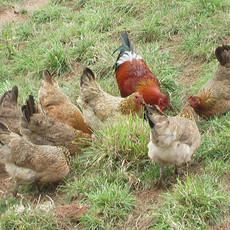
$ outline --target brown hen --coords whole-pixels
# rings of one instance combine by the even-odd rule
[[[39,102],[42,108],[46,115],[51,117],[70,126],[85,133],[92,134],[91,130],[89,128],[85,122],[81,112],[70,100],[63,92],[55,82],[53,82],[51,75],[48,70],[45,70],[43,74],[43,79],[38,95]]]
[[[25,139],[17,134],[10,131],[6,125],[0,122],[0,141],[2,146],[0,150],[0,154],[4,156],[4,161],[6,170],[9,174],[15,181],[15,187],[13,193],[15,197],[17,194],[19,185],[35,183],[48,183],[57,182],[63,179],[68,174],[69,170],[68,161],[69,151],[64,147],[60,147],[44,145],[35,145]]]
[[[83,72],[80,85],[81,85],[79,98],[78,98],[77,102],[83,111],[83,115],[88,125],[94,128],[96,127],[100,127],[106,120],[110,118],[115,119],[117,114],[128,115],[130,114],[135,115],[142,116],[143,108],[141,102],[142,98],[141,94],[137,92],[132,94],[126,98],[116,97],[109,94],[102,89],[96,80],[94,73],[87,67]]]
[[[218,47],[215,51],[216,57],[219,63],[217,70],[214,77],[208,80],[201,88],[198,94],[192,96],[188,99],[190,104],[194,109],[197,114],[204,117],[209,118],[215,115],[220,115],[225,113],[230,110],[230,46],[226,45]]]
[[[33,97],[30,95],[27,101],[26,105],[22,106],[23,115],[21,123],[21,131],[24,137],[29,141],[35,144],[40,145],[47,145],[64,146],[69,150],[71,155],[73,155],[79,151],[83,144],[86,144],[86,138],[90,139],[91,137],[88,133],[84,133],[80,130],[77,130],[70,126],[45,115],[43,112],[40,112],[35,104]],[[84,137],[84,142],[83,140]]]

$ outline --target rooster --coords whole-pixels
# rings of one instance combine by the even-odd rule
[[[201,88],[198,94],[191,96],[188,100],[190,104],[198,115],[204,117],[209,118],[215,115],[220,115],[225,113],[230,110],[230,46],[226,45],[218,47],[215,51],[216,57],[219,63],[217,70],[214,77],[207,81]]]
[[[163,110],[170,106],[169,92],[162,93],[159,80],[156,77],[151,71],[141,56],[137,54],[133,51],[133,45],[130,40],[126,31],[121,36],[122,41],[122,45],[113,52],[120,51],[116,63],[116,77],[120,92],[122,97],[126,97],[136,91],[141,93],[144,99],[145,103],[152,105],[158,105],[162,111]]]
[[[159,185],[162,185],[163,181],[163,166],[167,164],[175,165],[175,173],[177,173],[177,166],[190,161],[193,154],[199,146],[201,141],[201,137],[193,115],[191,110],[192,108],[188,106],[183,107],[179,115],[174,117],[170,117],[166,115],[160,110],[158,106],[154,105],[153,106],[145,105],[145,114],[149,122],[151,128],[150,137],[150,141],[148,145],[148,154],[149,158],[160,164],[160,170]]]
[[[94,73],[87,67],[83,72],[81,79],[80,85],[81,85],[79,97],[77,101],[78,104],[81,108],[85,119],[87,124],[91,127],[96,128],[100,127],[108,118],[115,118],[117,113],[122,115],[137,114],[138,116],[142,116],[143,108],[141,103],[143,98],[141,94],[137,92],[132,94],[126,98],[116,97],[109,94],[104,91],[100,86],[96,80]]]

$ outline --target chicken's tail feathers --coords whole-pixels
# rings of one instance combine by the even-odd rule
[[[17,85],[13,86],[12,91],[12,100],[17,103],[19,91],[17,86],[15,86]]]
[[[38,109],[36,104],[35,103],[34,99],[32,95],[29,95],[29,99],[25,102],[27,103],[21,107],[21,108],[23,115],[27,122],[31,121],[30,120],[30,117],[33,116],[34,113],[38,113]]]
[[[145,113],[145,117],[148,121],[151,128],[154,128],[155,125],[158,120],[159,117],[166,117],[167,119],[167,115],[164,114],[157,105],[152,105],[144,104]]]
[[[229,63],[230,63],[230,46],[228,45],[224,45],[217,47],[215,51],[215,55],[217,59],[220,63],[223,67],[224,66]]]
[[[43,71],[43,76],[42,76],[44,81],[49,83],[52,84],[53,84],[51,72],[50,74],[49,69],[48,71],[47,69]]]
[[[18,95],[18,88],[15,84],[11,90],[5,92],[1,98],[0,101],[0,105],[2,105],[6,102],[7,104],[7,102],[14,103],[16,105],[17,105]]]
[[[118,51],[120,51],[120,54],[118,55],[118,59],[122,56],[125,51],[129,51],[133,52],[133,45],[128,36],[127,32],[126,31],[121,34],[122,45],[115,50],[114,50],[113,54]]]
[[[80,83],[81,87],[85,82],[91,81],[95,81],[96,80],[95,77],[94,72],[93,74],[92,70],[87,67],[83,70],[83,74],[82,74],[80,79]]]

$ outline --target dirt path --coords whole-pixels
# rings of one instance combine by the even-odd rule
[[[20,9],[26,10],[28,14],[35,10],[43,6],[48,4],[48,0],[26,0],[22,2],[17,4],[13,7],[12,8],[0,6],[0,31],[5,23],[6,24],[13,22],[18,22],[22,21],[26,18],[26,14],[21,14],[19,13]]]

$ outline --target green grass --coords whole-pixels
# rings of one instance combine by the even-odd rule
[[[191,178],[187,174],[187,181],[185,182],[178,180],[173,189],[173,192],[169,192],[163,196],[165,203],[159,210],[157,208],[154,212],[154,215],[157,221],[152,224],[157,229],[166,229],[170,228],[183,229],[206,229],[207,225],[213,225],[217,224],[220,217],[226,215],[230,211],[229,192],[223,190],[221,182],[217,176],[213,175],[212,176],[205,174]]]
[[[15,3],[19,3],[23,1],[24,0],[0,0],[0,6],[8,6],[6,7],[10,6],[14,6]]]
[[[108,183],[106,180],[103,185],[95,191],[86,194],[89,198],[88,202],[90,205],[90,209],[81,217],[81,221],[85,224],[85,228],[91,229],[104,228],[110,228],[116,226],[120,220],[124,220],[128,213],[134,208],[134,204],[135,198],[131,193],[130,195],[130,190],[128,186],[123,186],[116,183]]]
[[[64,226],[64,222],[61,224],[58,220],[50,211],[53,205],[52,202],[42,200],[37,202],[36,204],[28,201],[22,200],[18,200],[10,196],[6,199],[0,198],[0,214],[1,216],[0,227],[2,230],[17,229],[23,230],[24,229],[32,230],[33,229],[59,229]]]
[[[24,11],[25,20],[17,23],[13,22],[3,26],[0,40],[0,95],[17,84],[19,88],[19,106],[24,103],[29,94],[33,94],[36,100],[44,69],[49,69],[63,90],[75,104],[79,94],[80,84],[80,77],[84,68],[88,66],[94,71],[102,88],[113,95],[120,95],[113,70],[117,55],[112,53],[120,45],[120,35],[126,29],[134,46],[134,50],[144,58],[147,64],[161,82],[163,91],[169,91],[173,110],[165,112],[170,115],[176,115],[189,96],[197,92],[204,83],[214,75],[218,64],[214,54],[215,47],[224,43],[229,43],[230,5],[228,0],[153,1],[147,0],[140,1],[78,0],[50,0],[48,5],[29,13]],[[142,213],[136,213],[136,193],[155,191],[155,183],[159,176],[159,166],[148,159],[147,146],[149,139],[149,125],[142,119],[126,118],[95,131],[97,139],[74,158],[71,159],[71,169],[68,179],[57,188],[59,201],[69,204],[73,201],[83,203],[89,207],[77,224],[68,218],[70,229],[81,227],[85,229],[111,229],[122,228],[129,218],[134,218],[131,229],[135,227],[136,216],[143,217]],[[198,126],[202,136],[202,143],[192,159],[199,169],[199,176],[191,165],[187,170],[189,174],[185,182],[183,178],[176,180],[171,167],[166,167],[164,174],[171,185],[167,191],[161,191],[161,202],[155,202],[155,197],[144,205],[153,207],[150,229],[209,229],[210,226],[219,224],[223,218],[228,219],[229,197],[224,181],[229,177],[229,160],[230,150],[229,141],[230,113],[207,120],[198,120]],[[33,199],[27,200],[19,197],[16,201],[9,195],[0,200],[1,229],[61,229],[66,220],[56,218],[51,211],[48,215],[43,209],[36,209]],[[19,193],[30,196],[33,192],[30,186],[21,186]],[[17,1],[8,1],[0,0],[0,6],[13,6]],[[18,206],[25,207],[18,213]]]

